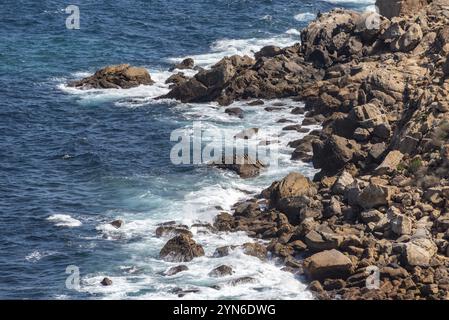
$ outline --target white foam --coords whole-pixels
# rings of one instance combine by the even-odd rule
[[[294,16],[295,20],[300,21],[310,21],[316,18],[316,14],[308,12],[304,12],[306,13],[299,13]]]
[[[62,227],[70,227],[70,228],[74,227],[78,227],[82,225],[81,221],[71,217],[70,215],[66,214],[54,214],[47,218],[47,220],[55,224],[55,226]]]
[[[54,252],[48,251],[40,251],[36,250],[32,252],[25,256],[25,260],[26,260],[33,263],[37,262],[43,258],[54,254]]]
[[[202,67],[207,68],[212,66],[222,58],[226,56],[239,55],[243,55],[254,56],[254,53],[258,52],[262,47],[269,45],[274,45],[282,47],[292,46],[301,40],[294,34],[286,34],[263,39],[259,38],[239,39],[223,39],[215,41],[211,46],[210,53],[172,58],[168,59],[170,62],[175,63],[179,62],[188,57],[194,58],[196,64]]]

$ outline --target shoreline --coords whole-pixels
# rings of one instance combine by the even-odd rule
[[[301,43],[287,48],[265,47],[252,58],[247,56],[226,57],[208,70],[200,70],[192,77],[179,74],[172,79],[171,92],[159,98],[171,98],[185,103],[218,102],[225,109],[234,102],[291,97],[306,104],[303,111],[306,124],[322,124],[322,130],[316,130],[301,139],[289,143],[295,149],[291,158],[312,162],[315,168],[321,170],[312,181],[299,173],[292,173],[283,179],[275,182],[258,196],[234,204],[232,214],[222,211],[209,228],[224,232],[244,231],[254,238],[269,241],[269,246],[246,244],[242,247],[246,253],[265,260],[268,252],[284,260],[285,270],[306,278],[308,288],[317,299],[449,299],[449,211],[449,105],[447,101],[449,68],[449,18],[440,14],[449,5],[449,1],[439,0],[413,7],[405,0],[399,9],[387,5],[388,1],[378,0],[383,16],[338,9],[322,14],[301,32]],[[176,235],[161,249],[161,259],[174,262],[190,261],[204,255],[204,249],[194,241],[188,228],[173,223],[160,226],[159,233],[167,232]],[[103,85],[103,80],[121,87],[153,81],[144,71],[121,66],[118,70],[99,73],[74,85]],[[229,274],[229,266],[221,266],[221,270],[211,270],[219,275]],[[193,68],[187,60],[176,68]],[[231,170],[242,174],[242,167],[230,166]],[[230,248],[220,248],[217,254],[226,254]],[[223,110],[238,116],[240,110]],[[253,281],[247,277],[239,279],[243,283]]]

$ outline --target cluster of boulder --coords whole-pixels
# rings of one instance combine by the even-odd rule
[[[303,276],[318,299],[449,299],[449,0],[377,0],[381,15],[337,9],[319,16],[302,32],[300,44],[282,49],[274,46],[265,47],[252,58],[247,56],[226,57],[208,70],[201,70],[191,78],[179,73],[169,80],[173,89],[163,98],[173,98],[185,102],[215,101],[226,106],[235,100],[264,99],[290,97],[305,104],[304,108],[292,108],[292,114],[304,114],[307,123],[322,122],[322,130],[310,132],[305,138],[290,142],[289,146],[295,149],[291,158],[311,162],[320,172],[311,180],[298,173],[292,173],[280,181],[275,182],[258,196],[235,205],[232,213],[221,212],[210,230],[222,232],[243,231],[256,238],[268,241],[269,245],[249,244],[242,246],[246,253],[265,259],[268,251],[283,260],[286,270]],[[161,250],[161,258],[174,262],[187,262],[204,255],[204,249],[193,240],[191,232],[182,226],[164,225],[156,233],[174,235]],[[96,87],[130,86],[142,82],[151,83],[150,76],[127,65],[101,70],[93,76],[73,85]],[[259,163],[256,167],[232,168],[237,173],[253,177],[264,167]],[[226,265],[211,271],[211,276],[233,273]],[[223,256],[234,248],[218,248],[214,255]],[[194,64],[190,59],[176,68],[192,68]],[[185,265],[166,272],[172,274],[186,270]],[[379,278],[374,287],[367,284],[373,276]],[[241,117],[241,111],[228,109],[228,113]]]
[[[222,213],[216,217],[215,228],[221,231],[245,231],[251,236],[269,241],[267,250],[282,259],[287,270],[303,276],[319,299],[449,299],[449,80],[449,1],[378,1],[382,16],[373,30],[367,22],[368,15],[345,10],[336,10],[321,15],[302,32],[302,45],[296,47],[297,61],[302,60],[315,70],[316,79],[300,78],[301,88],[295,95],[297,100],[305,103],[306,118],[323,117],[323,129],[289,144],[295,149],[292,158],[311,162],[320,171],[312,181],[298,173],[292,173],[282,180],[274,183],[258,197],[236,204],[233,214]],[[275,57],[291,52],[291,48],[280,50],[265,49]]]

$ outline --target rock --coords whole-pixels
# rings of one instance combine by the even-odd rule
[[[225,109],[225,113],[231,116],[235,116],[241,118],[243,118],[244,113],[242,109],[237,107],[232,107],[234,108],[229,108]]]
[[[196,79],[203,84],[208,88],[220,88],[234,76],[236,71],[234,66],[228,61],[222,61],[220,62],[209,70],[204,70],[195,75]]]
[[[338,194],[343,195],[345,192],[348,186],[349,186],[354,183],[354,179],[351,174],[346,171],[343,171],[341,175],[338,178],[335,183],[332,187],[332,191],[336,194]]]
[[[398,42],[399,50],[400,51],[404,52],[408,52],[416,48],[416,47],[421,41],[423,37],[423,35],[421,27],[416,23],[414,23],[409,26],[408,27],[406,31],[400,38]]]
[[[112,280],[106,277],[101,281],[101,285],[104,286],[111,286],[113,284]]]
[[[301,200],[302,197],[310,197],[314,196],[317,192],[316,186],[307,178],[299,173],[291,173],[282,180],[278,182],[273,183],[268,190],[270,197],[271,205],[279,210],[287,212],[291,210],[291,205],[295,203],[297,200]]]
[[[259,131],[259,129],[257,128],[249,128],[251,129],[246,129],[235,135],[234,138],[242,139],[247,140],[253,138]]]
[[[186,58],[181,62],[172,67],[169,71],[172,71],[176,69],[182,70],[185,69],[193,69],[195,64],[193,59],[191,58]]]
[[[213,162],[212,165],[218,168],[232,171],[238,174],[242,179],[252,178],[258,176],[262,170],[266,167],[263,163],[258,160],[254,160],[247,155],[241,156],[227,157],[223,156],[222,160],[217,162]]]
[[[176,86],[180,84],[184,83],[190,79],[183,74],[184,73],[179,72],[179,73],[172,75],[164,82],[167,84],[173,84]]]
[[[275,56],[280,54],[282,51],[280,48],[272,45],[270,45],[262,48],[259,52],[255,53],[255,57],[257,60],[264,57],[267,58],[271,58]]]
[[[122,64],[120,65],[114,65],[106,67],[95,72],[95,74],[89,77],[69,83],[69,87],[76,87],[82,89],[108,89],[112,88],[116,89],[120,88],[127,89],[141,85],[152,85],[154,82],[145,68],[133,67],[128,64]]]
[[[317,252],[326,250],[337,249],[343,240],[341,236],[338,236],[334,234],[322,233],[312,230],[305,237],[305,243],[307,244],[307,248],[313,252]]]
[[[117,219],[119,220],[115,220],[109,223],[112,225],[112,226],[118,229],[122,227],[124,223],[123,220]]]
[[[386,118],[380,109],[375,103],[369,103],[364,105],[358,106],[352,109],[348,117],[352,120],[356,122],[360,126],[364,128],[374,128],[379,125],[383,123],[388,122]]]
[[[369,209],[377,207],[384,205],[388,205],[391,198],[392,192],[390,187],[375,183],[370,183],[366,188],[362,190],[358,197],[357,201],[360,206],[365,209]]]
[[[243,252],[247,255],[253,256],[258,258],[262,260],[265,260],[267,256],[267,250],[265,246],[258,243],[246,243],[242,245]]]
[[[391,229],[393,232],[399,236],[406,235],[410,235],[412,232],[412,220],[408,217],[404,215],[400,214],[392,219],[390,223]]]
[[[377,223],[382,220],[382,219],[384,216],[380,211],[373,209],[372,210],[364,211],[360,213],[360,217],[363,222],[367,224],[370,223]]]
[[[188,262],[192,260],[196,257],[204,256],[204,251],[201,245],[197,244],[191,237],[182,234],[175,237],[169,240],[165,245],[160,252],[160,256],[163,260],[173,262]]]
[[[212,270],[208,275],[211,277],[222,277],[233,274],[233,270],[230,266],[224,265],[222,265]]]
[[[238,278],[231,281],[228,283],[232,286],[236,286],[239,285],[248,284],[256,282],[256,279],[255,279],[251,277],[240,277],[242,278]]]
[[[185,265],[180,265],[178,266],[172,267],[165,272],[165,275],[170,276],[172,276],[184,271],[187,271],[188,269],[189,268]]]
[[[405,245],[404,259],[406,264],[409,266],[418,266],[425,267],[429,266],[430,261],[435,254],[438,250],[437,246],[429,239],[415,239]]]
[[[382,175],[391,172],[396,171],[404,156],[400,151],[394,150],[396,151],[390,151],[381,164],[376,168],[375,172],[380,175]]]
[[[246,104],[249,106],[258,106],[263,105],[265,104],[263,100],[256,100],[252,101]]]
[[[193,234],[187,229],[183,227],[179,227],[175,225],[173,226],[166,226],[162,225],[157,228],[155,233],[157,237],[161,237],[169,235],[181,235],[181,234],[185,235],[189,237],[193,237]]]
[[[313,156],[312,160],[315,168],[320,169],[320,168],[327,174],[333,174],[337,172],[345,165],[353,160],[355,156],[360,152],[360,146],[354,140],[350,140],[336,135],[331,135],[324,143],[320,141],[313,141]]]
[[[329,278],[343,279],[347,277],[352,273],[353,265],[350,259],[340,252],[334,249],[333,250],[325,251],[317,253],[306,259],[304,262],[305,271],[310,278],[316,280],[323,280]]]
[[[217,258],[227,256],[230,254],[230,251],[235,249],[237,247],[235,246],[224,246],[216,249],[213,255],[213,256]]]
[[[166,95],[161,97],[162,98],[175,99],[185,103],[194,102],[203,102],[208,100],[208,88],[203,84],[195,78],[193,78],[186,81],[181,82],[176,86]]]
[[[428,0],[376,0],[376,5],[379,9],[379,13],[384,16],[390,19],[399,16],[407,14],[414,14],[420,9],[427,5],[428,5]]]

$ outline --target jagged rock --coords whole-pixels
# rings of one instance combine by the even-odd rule
[[[225,109],[225,113],[231,116],[235,116],[243,119],[244,113],[242,109],[237,107],[232,107],[234,108],[229,108]]]
[[[384,16],[390,19],[398,16],[406,14],[415,13],[426,5],[428,4],[428,0],[376,0],[376,5],[379,9],[379,13]]]
[[[184,83],[190,79],[181,72],[178,73],[173,75],[172,75],[164,82],[167,84],[172,84],[176,86],[180,84]]]
[[[102,286],[111,286],[113,284],[112,280],[106,277],[100,282]]]
[[[348,277],[352,273],[353,265],[350,259],[346,256],[337,250],[334,249],[332,250],[320,252],[306,259],[304,263],[305,270],[309,277],[316,280],[322,280],[328,278],[333,278],[342,279]]]
[[[176,69],[182,70],[185,69],[193,69],[195,64],[193,59],[191,58],[186,58],[181,62],[177,64],[171,68],[170,67],[170,71],[172,71]]]
[[[400,236],[405,235],[410,235],[412,232],[412,220],[408,217],[404,215],[400,214],[399,214],[391,220],[390,224],[391,226],[391,230],[396,234]]]
[[[315,168],[322,169],[325,173],[330,174],[336,173],[339,170],[346,164],[352,161],[356,155],[360,152],[360,145],[353,140],[351,140],[335,135],[331,135],[325,142],[319,141],[313,141],[313,156],[312,160]]]
[[[185,103],[192,102],[199,102],[206,101],[207,99],[208,88],[203,84],[195,78],[193,78],[181,83],[173,88],[167,95],[160,97],[163,98],[176,99],[181,101]]]
[[[428,266],[432,257],[437,253],[438,249],[436,245],[429,239],[423,239],[415,239],[405,245],[405,250],[404,255],[405,263],[410,266],[419,266],[424,267]]]
[[[217,162],[217,161],[213,162],[212,165],[218,168],[232,171],[238,174],[242,178],[246,179],[258,176],[262,170],[266,167],[262,162],[258,160],[254,160],[247,155],[242,156],[237,156],[229,157],[223,156],[222,160]]]
[[[360,206],[365,209],[369,209],[384,205],[388,205],[389,201],[390,201],[392,192],[390,187],[375,183],[371,183],[358,195],[358,199],[357,201]]]
[[[141,85],[152,85],[154,82],[145,68],[133,67],[128,64],[122,64],[120,65],[114,65],[106,67],[95,72],[95,74],[89,77],[76,81],[70,82],[68,86],[84,89],[108,89],[112,88],[116,89],[120,88],[127,89]]]
[[[307,178],[302,175],[298,173],[291,173],[281,181],[273,183],[268,190],[270,197],[271,205],[276,208],[287,213],[288,213],[292,210],[295,211],[295,204],[297,201],[301,201],[302,197],[309,197],[314,196],[317,192],[316,186]]]
[[[352,109],[349,115],[350,119],[357,122],[358,125],[367,128],[373,128],[373,129],[377,126],[381,124],[388,123],[388,121],[379,108],[374,103],[371,103],[359,106]]]
[[[213,255],[213,256],[217,258],[227,256],[230,254],[231,250],[233,250],[237,247],[235,246],[224,246],[216,249]]]
[[[231,286],[235,286],[240,285],[253,283],[257,281],[257,280],[251,277],[242,277],[230,281],[229,283]]]
[[[157,237],[161,237],[169,235],[180,235],[182,234],[191,237],[193,236],[192,232],[185,228],[174,225],[175,226],[168,226],[162,225],[157,228],[155,233]]]
[[[204,256],[204,251],[201,245],[197,244],[191,237],[182,234],[170,239],[160,251],[160,257],[166,261],[175,262],[188,262],[192,260],[196,257]]]
[[[313,252],[317,252],[326,250],[337,249],[343,240],[341,236],[338,236],[334,234],[325,233],[325,232],[320,233],[316,231],[312,230],[305,237],[305,243],[307,244],[307,248]]]
[[[398,42],[398,47],[399,51],[406,52],[408,52],[416,48],[416,47],[421,41],[423,37],[423,35],[421,27],[416,23],[409,25],[406,31],[400,38]]]
[[[338,178],[335,183],[332,187],[332,191],[336,194],[338,194],[343,195],[345,192],[348,186],[352,184],[354,181],[354,179],[351,174],[346,171],[343,171],[341,175]]]
[[[248,255],[256,257],[262,260],[265,260],[267,256],[267,250],[265,246],[258,243],[246,243],[242,245],[243,252]]]
[[[233,274],[233,270],[232,267],[226,265],[222,265],[212,270],[208,275],[211,277],[222,277]]]
[[[382,220],[382,219],[384,216],[380,211],[373,209],[372,210],[364,211],[360,213],[360,217],[363,222],[367,224],[370,223],[377,223]]]
[[[122,227],[124,223],[123,220],[117,219],[119,220],[115,220],[109,223],[111,224],[111,225],[117,229],[121,228]]]
[[[282,52],[281,48],[280,48],[276,46],[270,45],[262,48],[259,52],[255,53],[255,58],[258,59],[262,58],[263,57],[270,58],[280,54]]]
[[[400,151],[395,150],[388,153],[384,160],[375,170],[377,174],[387,174],[385,173],[396,171],[404,156]]]
[[[188,269],[189,268],[185,265],[180,265],[178,266],[172,267],[165,272],[165,275],[170,276],[172,276],[184,271],[187,271]]]

